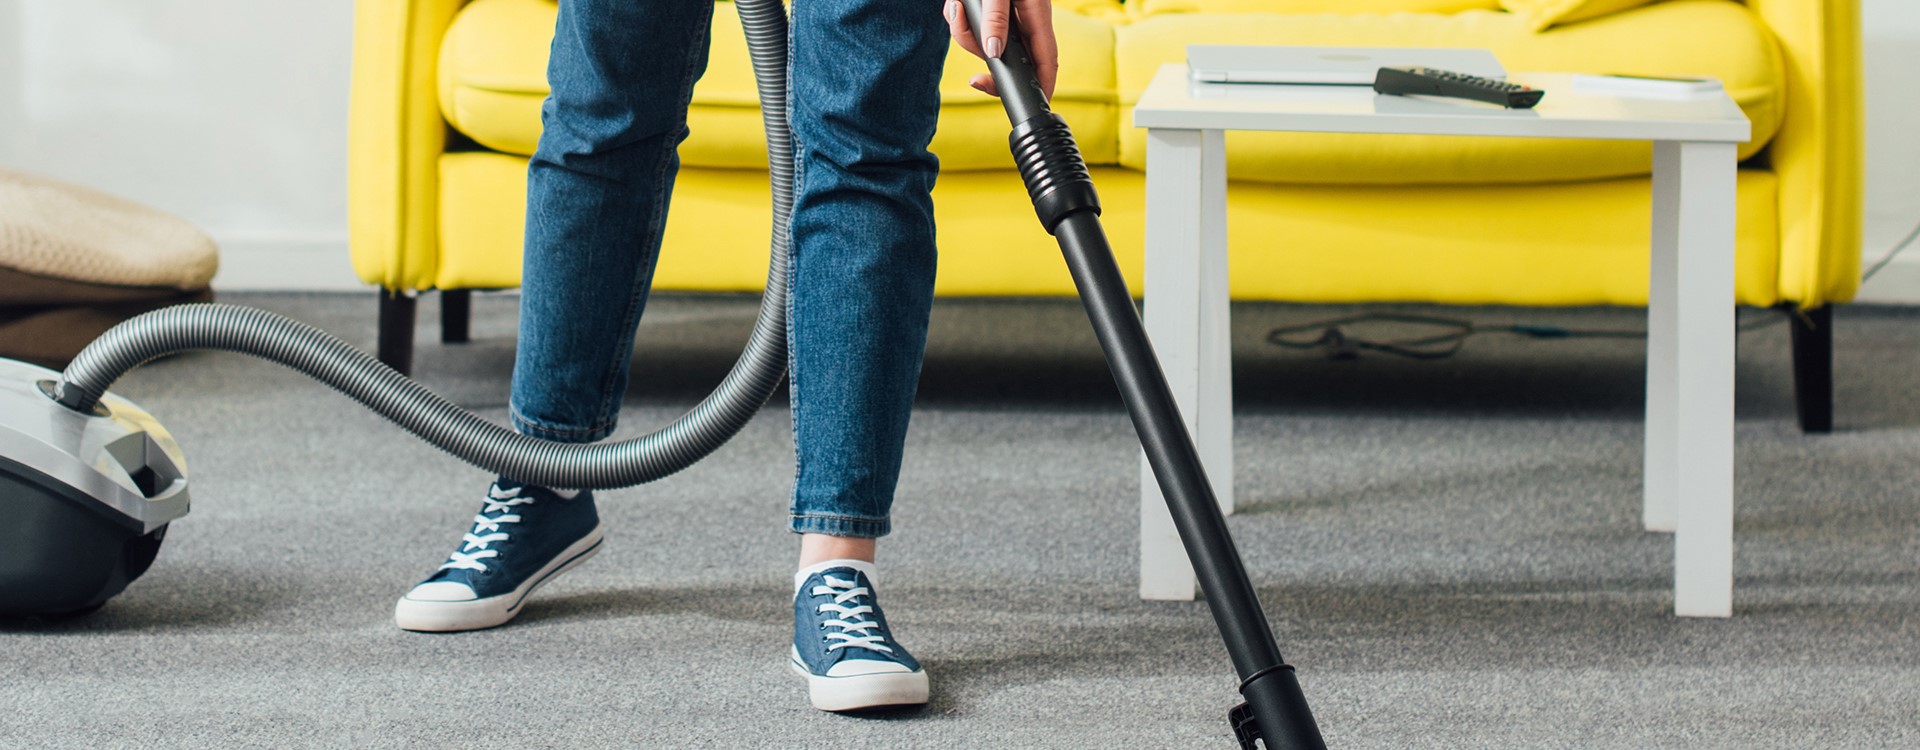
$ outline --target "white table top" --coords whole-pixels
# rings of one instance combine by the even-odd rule
[[[1574,91],[1571,74],[1514,73],[1509,80],[1547,91],[1539,106],[1531,110],[1516,110],[1465,100],[1375,94],[1368,86],[1306,86],[1259,84],[1192,84],[1185,64],[1163,65],[1134,108],[1135,127],[1195,130],[1246,130],[1396,134],[1463,135],[1742,143],[1751,139],[1751,124],[1726,93],[1687,99],[1627,97]]]

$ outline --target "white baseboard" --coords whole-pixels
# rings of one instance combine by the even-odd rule
[[[1864,284],[1855,298],[1856,302],[1879,304],[1909,305],[1920,304],[1920,247],[1908,247]],[[1862,267],[1862,272],[1869,270],[1914,229],[1912,216],[1876,216],[1870,218],[1866,227]]]
[[[1920,255],[1908,255],[1920,249],[1910,248],[1907,253],[1903,253],[1888,264],[1862,286],[1854,301],[1863,303],[1907,305],[1920,305]],[[1880,258],[1870,258],[1865,261],[1864,270]]]
[[[358,279],[351,267],[345,234],[284,234],[214,233],[220,249],[220,268],[213,281],[215,291],[367,291],[371,287]]]

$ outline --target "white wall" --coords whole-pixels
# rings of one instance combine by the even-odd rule
[[[1862,0],[1865,63],[1867,74],[1867,218],[1862,267],[1873,265],[1920,223],[1920,85],[1910,77],[1920,68],[1920,3],[1915,0]],[[1910,247],[1863,287],[1860,300],[1920,304],[1920,246]]]
[[[22,114],[21,89],[23,82],[20,72],[23,67],[23,46],[18,39],[18,29],[23,25],[19,0],[0,0],[0,156],[10,161],[18,149],[16,144],[24,129],[15,124]]]
[[[0,0],[0,164],[101,187],[170,210],[206,227],[223,245],[222,287],[356,288],[345,253],[344,155],[352,2],[343,0]],[[1869,92],[1868,232],[1863,251],[1870,263],[1920,221],[1920,87],[1911,78],[1920,67],[1920,1],[1863,0]],[[1914,248],[1866,287],[1865,298],[1920,303],[1920,248]]]
[[[351,0],[0,0],[0,165],[95,186],[179,214],[209,231],[223,247],[221,286],[359,287],[347,263],[345,248],[345,128],[352,17]]]

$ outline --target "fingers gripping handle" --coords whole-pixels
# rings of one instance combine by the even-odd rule
[[[1000,58],[986,60],[1013,127],[1009,143],[1041,224],[1051,235],[1069,215],[1088,210],[1095,215],[1101,213],[1098,198],[1082,156],[1066,123],[1049,110],[1047,100],[1017,25],[1009,17],[1006,46]],[[984,34],[982,0],[961,0],[976,36]]]
[[[1017,125],[1050,112],[1046,96],[1037,76],[1023,36],[1010,12],[1006,20],[1007,32],[1004,50],[999,58],[987,60],[988,67],[1012,124]],[[987,27],[982,0],[960,0],[975,37],[984,43]]]

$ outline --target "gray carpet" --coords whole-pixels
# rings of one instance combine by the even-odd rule
[[[392,600],[443,559],[474,511],[486,480],[323,388],[274,366],[223,353],[186,355],[140,369],[117,389],[166,419],[192,460],[196,510],[175,527],[153,571],[105,609],[78,622],[0,625],[0,747],[1231,747],[1223,715],[1237,699],[1232,674],[1203,603],[1145,603],[1134,597],[1137,474],[1134,438],[1079,310],[1071,301],[941,303],[896,509],[897,533],[882,546],[883,594],[896,628],[930,668],[936,697],[926,709],[866,716],[823,715],[807,707],[802,683],[783,669],[794,541],[783,529],[792,448],[782,400],[710,461],[655,485],[608,493],[602,507],[614,530],[605,554],[546,589],[511,627],[465,635],[412,635],[390,625]],[[1671,538],[1637,530],[1643,356],[1637,340],[1476,338],[1456,358],[1425,363],[1372,355],[1347,363],[1263,345],[1266,329],[1347,312],[1340,308],[1257,305],[1236,308],[1237,482],[1245,507],[1230,524],[1331,747],[1637,748],[1920,747],[1920,321],[1920,312],[1864,308],[1839,314],[1837,432],[1808,438],[1794,428],[1785,326],[1747,332],[1740,344],[1736,618],[1719,622],[1671,617]],[[752,300],[661,297],[650,311],[622,433],[660,426],[719,378],[749,326]],[[417,374],[433,388],[500,420],[512,354],[514,297],[477,298],[474,344],[441,347],[423,324]],[[371,296],[230,295],[308,320],[371,346]],[[1524,319],[1595,328],[1639,327],[1629,310],[1450,310],[1486,324]]]

